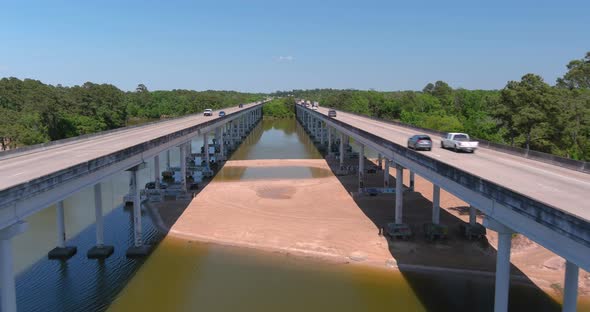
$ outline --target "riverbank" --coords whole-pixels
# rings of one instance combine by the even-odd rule
[[[422,238],[420,225],[430,219],[432,184],[416,176],[415,192],[407,192],[404,197],[404,222],[411,224],[416,235],[411,241],[389,240],[379,234],[379,228],[393,219],[395,197],[389,193],[373,197],[356,194],[358,184],[356,175],[334,177],[329,170],[337,162],[320,159],[290,159],[286,160],[250,160],[228,161],[223,169],[209,186],[194,198],[180,217],[171,227],[169,235],[188,240],[263,250],[301,257],[314,258],[333,263],[354,263],[403,271],[432,271],[483,276],[492,279],[495,271],[495,233],[489,231],[486,241],[474,242],[463,239],[455,229],[468,218],[467,205],[448,193],[441,191],[441,222],[450,227],[449,240],[433,243]],[[531,243],[522,238],[516,238],[513,244],[512,283],[541,288],[559,301],[560,295],[560,268],[547,268],[544,264],[547,256]],[[382,171],[367,175],[366,186],[382,186]],[[310,173],[294,179],[292,172],[283,177],[280,168],[296,168]],[[580,285],[580,296],[588,295],[587,285]],[[586,273],[581,271],[581,284],[588,280]],[[170,207],[161,207],[160,212],[166,215]],[[264,168],[268,168],[268,176],[264,175]],[[249,170],[260,170],[250,175]]]

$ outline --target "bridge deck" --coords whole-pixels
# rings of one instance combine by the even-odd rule
[[[433,143],[433,148],[431,152],[422,152],[427,156],[456,167],[487,180],[498,184],[519,193],[586,220],[590,220],[590,205],[588,198],[590,191],[590,178],[588,174],[508,154],[484,148],[478,149],[474,154],[458,153],[440,148],[440,138],[432,137]],[[352,126],[401,145],[405,146],[409,137],[418,133],[414,130],[343,112],[338,111],[337,119]],[[321,108],[317,111],[327,116],[328,108]]]
[[[46,148],[29,150],[21,154],[17,154],[0,160],[0,191],[4,190],[76,165],[81,164],[144,142],[194,126],[218,118],[218,111],[214,111],[212,117],[207,117],[200,115],[195,115],[128,129],[84,139],[54,145]],[[243,108],[234,107],[223,109],[227,114],[246,109],[254,104],[245,104]]]

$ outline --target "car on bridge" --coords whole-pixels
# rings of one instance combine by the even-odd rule
[[[241,102],[238,107],[241,108],[243,108],[243,104]]]
[[[204,116],[212,116],[213,114],[213,113],[212,109],[205,109],[204,114]]]
[[[422,134],[418,135],[415,135],[409,138],[407,142],[407,147],[416,150],[425,150],[430,151],[432,148],[432,141],[430,137],[427,135]]]
[[[478,141],[471,141],[469,135],[464,133],[448,133],[441,141],[441,148],[445,149],[450,148],[454,150],[455,152],[464,151],[473,153],[478,147]]]
[[[219,113],[219,117],[223,117],[227,114],[223,111],[220,111]]]
[[[332,109],[331,108],[328,112],[328,117],[335,118],[336,116],[336,110]]]

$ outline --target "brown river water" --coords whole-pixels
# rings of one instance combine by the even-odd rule
[[[29,218],[30,230],[15,240],[18,303],[20,311],[312,311],[493,311],[494,278],[438,272],[406,272],[346,264],[333,264],[281,254],[202,243],[165,236],[157,232],[146,213],[143,217],[146,240],[158,246],[146,260],[129,260],[125,258],[125,249],[132,244],[132,219],[129,211],[121,206],[122,197],[127,191],[128,174],[122,173],[103,182],[105,210],[105,242],[115,246],[115,254],[105,261],[99,262],[86,259],[85,254],[94,242],[94,209],[91,189],[84,190],[65,200],[69,245],[79,246],[78,254],[66,263],[46,260],[46,253],[55,243],[55,208],[51,207]],[[322,158],[300,126],[293,120],[268,120],[259,124],[233,156],[232,160],[257,159]],[[222,169],[212,183],[220,183],[245,179],[299,178],[322,177],[333,173],[324,169],[301,167],[266,167],[250,168],[233,166]],[[510,311],[560,311],[560,305],[536,288],[514,285],[510,289]],[[148,182],[153,174],[153,163],[148,163],[148,167],[140,174],[142,183]],[[178,165],[178,150],[172,152],[172,165]],[[192,150],[196,150],[202,143],[195,139]],[[589,306],[583,305],[578,311],[590,311]],[[165,167],[162,155],[161,168]]]

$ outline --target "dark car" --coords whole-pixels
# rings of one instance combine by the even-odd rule
[[[220,111],[219,113],[219,117],[222,117],[226,115],[227,114],[223,111]]]
[[[240,103],[239,106],[239,108],[243,108],[243,104]]]
[[[336,117],[336,111],[334,109],[330,109],[328,112],[328,116],[334,118]]]
[[[408,139],[407,146],[409,148],[411,148],[417,150],[425,150],[430,151],[432,148],[432,142],[431,138],[427,135],[414,135]]]

